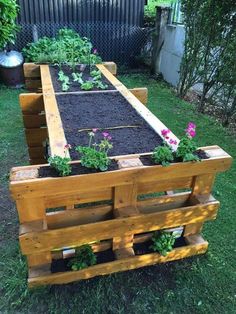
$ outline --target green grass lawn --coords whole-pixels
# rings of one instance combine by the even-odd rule
[[[68,285],[49,287],[28,291],[26,281],[27,273],[25,260],[20,254],[18,244],[18,227],[16,210],[8,194],[8,173],[12,166],[27,164],[27,152],[24,135],[21,114],[18,102],[18,91],[1,88],[0,93],[0,158],[1,162],[0,173],[1,194],[0,205],[1,214],[0,235],[0,248],[1,252],[0,267],[0,313],[7,313],[118,313],[133,313],[137,314],[152,313],[236,313],[236,302],[235,241],[236,237],[235,230],[236,213],[235,209],[236,189],[236,164],[226,173],[220,174],[217,178],[213,194],[222,204],[216,221],[209,222],[204,226],[203,234],[210,244],[208,253],[202,256],[190,258],[185,260],[92,279]],[[166,85],[159,83],[145,75],[130,75],[119,77],[128,87],[140,87],[147,86],[149,90],[149,98],[148,107],[155,114],[178,136],[182,135],[188,122],[193,120],[197,125],[197,141],[199,146],[212,145],[219,145],[235,158],[236,156],[236,138],[222,127],[212,118],[196,113],[194,106],[177,98],[171,90]]]

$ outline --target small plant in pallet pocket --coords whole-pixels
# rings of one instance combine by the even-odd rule
[[[166,255],[173,250],[173,247],[175,243],[176,238],[174,234],[171,232],[166,232],[160,231],[162,232],[155,232],[152,238],[153,243],[150,247],[154,252],[158,252],[159,253],[163,256],[167,256]]]
[[[90,245],[87,244],[80,247],[76,248],[75,253],[75,257],[69,261],[68,266],[69,267],[74,271],[80,270],[96,264],[97,260],[96,261],[96,256],[93,251]]]
[[[169,134],[171,130],[167,129],[162,129],[161,133],[164,139],[163,145],[155,148],[153,152],[152,157],[154,163],[159,164],[163,166],[168,166],[170,163],[179,158],[184,162],[191,161],[200,161],[200,158],[196,155],[197,147],[193,140],[196,134],[196,126],[193,122],[189,122],[186,130],[185,131],[186,133],[184,137],[182,137],[176,149],[173,148],[177,146],[177,141],[170,138]]]
[[[55,155],[57,156],[49,157],[48,161],[51,167],[55,169],[59,176],[68,176],[71,174],[72,170],[71,165],[68,163],[72,160],[71,159],[67,157],[63,157],[59,156]],[[69,150],[71,148],[70,144],[66,144],[68,145],[65,145],[65,156],[68,149]]]
[[[159,146],[155,148],[153,153],[152,156],[153,161],[157,164],[161,164],[163,166],[168,166],[174,159],[174,155],[173,150],[171,145],[173,144],[176,145],[177,143],[175,140],[169,139],[168,133],[169,135],[170,131],[170,130],[166,129],[168,130],[162,130],[162,135],[165,139],[164,144],[163,146]],[[169,141],[169,142],[166,141],[170,140]]]
[[[97,129],[93,129],[92,132],[88,132],[89,138],[89,142],[88,146],[78,146],[74,149],[81,154],[81,156],[80,160],[82,165],[88,168],[90,168],[97,169],[101,171],[105,171],[108,170],[109,164],[110,166],[111,161],[108,157],[108,151],[113,147],[110,141],[112,139],[108,132],[102,132],[103,138],[99,144],[97,144],[94,140]]]

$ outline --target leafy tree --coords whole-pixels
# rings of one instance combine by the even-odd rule
[[[206,96],[211,98],[216,95],[216,91],[223,90],[223,85],[235,86],[235,75],[229,78],[230,84],[226,84],[225,77],[226,64],[229,64],[233,58],[232,48],[235,44],[236,8],[236,4],[234,0],[220,1],[222,0],[183,0],[181,8],[184,14],[184,22],[186,29],[185,51],[182,61],[180,72],[180,80],[178,88],[178,92],[180,96],[184,96],[191,87],[196,83],[203,83],[203,90],[200,102],[198,108],[200,112],[204,112],[204,105],[206,100]],[[230,96],[234,93],[230,91]]]
[[[16,18],[18,13],[19,7],[16,2],[16,0],[0,0],[0,49],[4,49],[8,43],[14,43],[15,38],[17,30],[19,29],[17,25],[16,24]]]

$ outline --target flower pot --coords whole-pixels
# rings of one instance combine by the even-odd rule
[[[19,88],[23,86],[24,85],[24,81],[23,64],[24,60],[22,54],[16,51],[10,50],[12,51],[6,51],[0,52],[0,75],[2,83],[10,87]]]

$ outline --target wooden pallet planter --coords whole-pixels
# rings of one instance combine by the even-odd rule
[[[77,174],[66,177],[39,177],[41,168],[50,168],[47,164],[16,167],[11,170],[10,181],[10,193],[16,202],[20,224],[20,233],[19,240],[22,253],[26,255],[29,269],[28,283],[30,287],[51,284],[61,284],[107,274],[180,259],[206,252],[209,244],[200,236],[204,222],[215,219],[219,204],[211,195],[216,174],[227,170],[232,162],[232,158],[218,146],[200,148],[210,157],[199,162],[174,163],[167,167],[156,165],[145,166],[142,162],[142,156],[150,155],[150,151],[140,154],[124,155],[111,157],[118,165],[118,170],[97,173]],[[40,78],[42,93],[20,95],[20,99],[30,156],[33,161],[42,156],[43,141],[48,137],[51,154],[64,156],[64,146],[67,142],[49,72],[48,66],[29,65],[24,68],[29,78],[32,70],[36,78],[41,73]],[[93,251],[97,254],[104,254],[109,251],[114,259],[77,271],[52,272],[54,263],[59,260],[65,261],[68,256],[73,256],[74,248],[87,243],[91,244]],[[137,250],[137,244],[147,245],[155,231],[183,227],[182,241],[180,246],[175,248],[165,257],[157,253],[148,252],[140,254]],[[104,65],[96,65],[115,88],[156,132],[160,134],[165,125],[149,111],[135,95],[134,91],[129,91],[122,83],[118,81]],[[171,138],[178,140],[172,133]],[[70,164],[79,164],[76,160]],[[146,96],[141,92],[144,101]]]
[[[156,166],[140,166],[102,173],[83,175],[78,175],[62,178],[37,178],[38,170],[42,165],[12,168],[10,188],[12,196],[16,201],[20,223],[20,245],[23,254],[27,256],[29,268],[29,277],[28,282],[31,287],[44,284],[60,284],[104,274],[136,268],[204,253],[207,249],[208,243],[202,239],[199,233],[204,222],[215,218],[219,204],[210,194],[216,173],[228,169],[231,163],[231,157],[217,146],[202,148],[212,157],[199,163],[177,163],[168,167]],[[108,263],[96,265],[80,271],[69,271],[61,273],[51,273],[50,269],[52,260],[62,256],[65,247],[78,246],[87,243],[99,242],[95,251],[102,251],[111,248],[114,252],[117,259]],[[152,231],[184,226],[184,236],[186,245],[175,249],[164,258],[156,253],[146,254],[139,256],[134,253],[134,245],[138,242],[145,242]],[[176,191],[171,195],[167,195],[140,200],[138,196],[148,193],[171,191]],[[109,205],[91,205],[91,202],[103,201],[109,201]],[[64,207],[61,211],[46,212],[48,208],[57,208]],[[179,193],[175,190],[189,188],[188,192]],[[74,208],[81,204],[85,205],[81,208]]]

